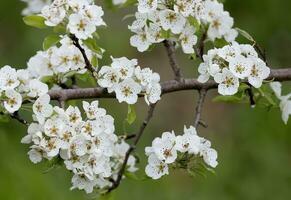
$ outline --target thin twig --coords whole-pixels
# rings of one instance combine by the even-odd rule
[[[11,118],[16,120],[22,124],[26,126],[29,126],[29,124],[26,120],[21,117],[20,116],[18,112],[14,112],[16,113],[10,114],[10,116]],[[5,113],[1,112],[0,111],[0,115],[5,115]]]
[[[201,119],[201,117],[203,105],[204,104],[207,92],[207,90],[203,89],[201,90],[199,90],[199,97],[197,102],[196,109],[194,125],[195,128],[199,128],[197,127],[202,124]]]
[[[197,56],[203,61],[204,61],[203,56],[204,55],[205,41],[207,38],[207,31],[205,31],[202,35],[199,41],[198,45],[198,49],[197,51],[199,52],[196,52]]]
[[[183,80],[182,73],[181,74],[181,69],[178,64],[175,54],[175,51],[174,42],[167,40],[165,40],[164,43],[167,53],[167,54],[169,58],[170,65],[174,73],[175,77],[176,80],[180,82]]]
[[[118,173],[117,178],[116,180],[111,180],[112,184],[112,186],[108,189],[108,193],[115,189],[119,186],[126,168],[128,160],[132,152],[135,150],[136,146],[140,140],[144,132],[144,131],[152,117],[156,106],[156,104],[151,104],[147,115],[140,128],[138,132],[135,136],[135,138],[132,145],[130,147],[126,153],[122,166]]]
[[[253,91],[252,88],[253,87],[251,87],[246,90],[246,91],[249,97],[249,99],[251,107],[255,107],[256,104]]]
[[[85,62],[85,66],[87,70],[89,70],[96,79],[96,73],[97,73],[95,69],[93,67],[91,63],[86,54],[86,51],[85,50],[81,45],[78,38],[75,35],[71,34],[70,33],[70,37],[73,42],[73,43],[80,51],[83,57]]]

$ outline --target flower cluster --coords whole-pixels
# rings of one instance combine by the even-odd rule
[[[70,33],[74,34],[77,38],[86,40],[87,38],[91,38],[94,32],[96,32],[96,27],[105,25],[104,21],[103,21],[102,17],[104,13],[101,7],[94,5],[92,0],[54,0],[52,4],[46,6],[42,8],[41,15],[46,19],[44,23],[48,26],[56,26],[62,23],[65,24],[67,23],[67,28]]]
[[[126,153],[129,148],[128,144],[118,138],[114,133],[115,129],[114,124],[114,120],[111,116],[106,114],[106,110],[99,107],[97,100],[91,103],[83,102],[83,108],[86,114],[86,118],[84,121],[78,107],[69,107],[65,110],[56,106],[54,108],[50,103],[50,97],[46,94],[37,99],[33,105],[34,118],[35,122],[30,125],[28,129],[28,135],[22,139],[22,143],[29,144],[33,143],[28,153],[30,160],[34,163],[40,162],[44,159],[52,160],[54,159],[61,160],[65,165],[67,169],[73,172],[72,185],[72,189],[76,188],[84,190],[88,193],[92,192],[94,188],[103,189],[111,186],[112,183],[108,180],[116,178],[117,174],[121,167]],[[130,155],[127,170],[133,172],[137,170],[135,166],[135,158]]]
[[[57,75],[65,75],[73,72],[81,74],[85,73],[87,71],[84,59],[79,49],[74,45],[72,40],[67,36],[62,36],[62,38],[59,43],[60,43],[59,47],[55,45],[51,47],[45,51],[38,51],[36,55],[30,58],[27,64],[28,65],[28,69],[33,76],[41,78],[48,76],[54,76],[59,78],[63,78]],[[101,55],[96,54],[90,50],[80,41],[80,44],[85,51],[88,58],[90,60],[95,56],[100,57]],[[64,82],[67,80],[65,79],[58,81]]]
[[[280,101],[280,108],[282,112],[282,118],[285,124],[289,123],[288,122],[289,117],[291,114],[291,93],[287,95],[282,95],[282,84],[279,82],[274,82],[270,83],[270,85],[271,88],[274,92],[276,96]]]
[[[111,66],[104,66],[100,69],[99,74],[98,84],[102,87],[107,88],[109,93],[115,92],[117,98],[119,102],[125,102],[129,104],[134,104],[137,102],[138,96],[140,93],[144,94],[146,103],[151,104],[155,103],[160,100],[161,92],[160,78],[159,74],[152,72],[152,70],[148,68],[141,69],[141,68],[138,64],[136,59],[130,60],[124,57],[119,58],[112,58],[112,62]]]
[[[136,19],[129,28],[135,35],[131,37],[130,42],[132,46],[136,47],[141,52],[145,51],[149,48],[151,44],[159,43],[172,36],[175,40],[179,40],[185,54],[194,54],[194,46],[197,42],[197,37],[195,34],[202,23],[206,27],[208,27],[207,32],[208,38],[213,41],[217,38],[221,39],[222,38],[229,42],[234,41],[238,34],[236,30],[232,28],[234,23],[232,18],[226,10],[225,12],[222,4],[215,0],[190,0],[186,1],[182,0],[167,1],[161,0],[138,0],[138,11],[135,15]]]
[[[49,5],[52,3],[52,0],[20,0],[26,3],[27,5],[27,6],[22,12],[23,15],[29,15],[36,14],[40,13],[42,9],[44,6]]]
[[[235,42],[231,44],[219,49],[213,49],[208,51],[207,55],[204,55],[203,58],[204,62],[200,64],[198,71],[199,71],[200,75],[198,79],[199,82],[204,83],[208,81],[210,77],[213,77],[215,81],[219,84],[218,88],[218,92],[223,95],[232,95],[237,94],[240,83],[239,81],[247,79],[247,80],[252,86],[256,88],[260,88],[264,79],[268,77],[270,73],[270,69],[263,60],[259,58],[257,53],[253,47],[253,46],[247,44],[245,45],[240,45]]]
[[[198,136],[195,128],[191,126],[188,130],[185,126],[183,135],[175,136],[175,132],[164,132],[161,138],[155,138],[152,143],[152,147],[146,147],[145,151],[148,158],[148,164],[146,167],[145,171],[148,176],[154,179],[158,179],[167,174],[169,174],[169,165],[174,163],[178,157],[178,153],[186,154],[187,153],[196,156],[201,156],[206,164],[213,168],[214,168],[218,165],[217,158],[217,152],[211,147],[211,142],[203,138]]]
[[[23,101],[26,100],[38,97],[48,92],[48,86],[37,79],[32,78],[32,76],[29,70],[17,70],[9,66],[5,66],[0,69],[0,90],[1,96],[0,94],[1,111],[4,106],[4,112],[8,112],[8,113],[12,114],[19,110],[21,106]]]

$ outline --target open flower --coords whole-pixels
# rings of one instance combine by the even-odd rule
[[[138,95],[141,91],[141,86],[132,79],[131,78],[127,78],[129,79],[126,79],[117,86],[115,93],[116,91],[116,96],[119,102],[125,102],[129,104],[134,104],[137,102],[138,96]]]
[[[0,69],[0,91],[5,90],[11,89],[15,89],[20,83],[18,79],[17,73],[16,70],[7,65]]]
[[[96,27],[94,23],[88,18],[80,14],[72,14],[71,16],[70,14],[68,28],[72,34],[75,34],[77,38],[82,39],[84,40],[90,38],[88,37],[92,37],[92,34],[96,31]]]
[[[154,150],[155,153],[159,159],[164,161],[166,164],[172,163],[176,160],[177,156],[177,152],[175,148],[175,140],[176,138],[174,132],[170,133],[171,132],[166,132],[164,133],[163,133],[161,138],[157,138],[153,141],[152,146]]]
[[[165,175],[169,173],[168,165],[164,162],[158,159],[156,155],[152,154],[151,154],[148,159],[148,164],[145,169],[146,174],[153,179],[158,179]]]
[[[219,93],[223,95],[233,95],[237,93],[239,86],[239,82],[238,78],[231,73],[228,69],[224,68],[222,72],[223,73],[220,73],[216,74],[214,78],[217,83],[219,83],[218,90]]]
[[[50,102],[50,96],[46,94],[43,95],[37,99],[33,105],[33,111],[37,119],[40,124],[43,124],[46,118],[50,116],[53,112],[53,107],[49,104]]]
[[[163,29],[167,30],[171,30],[173,32],[171,33],[177,34],[181,33],[183,29],[186,22],[186,19],[182,15],[171,10],[164,10],[160,12],[160,16],[161,24],[163,28]]]
[[[158,5],[158,0],[138,0],[138,11],[141,13],[147,13],[151,11],[156,10]]]
[[[10,89],[5,91],[6,100],[4,102],[4,106],[6,110],[10,113],[13,113],[19,110],[22,104],[22,96],[17,92],[13,90]]]

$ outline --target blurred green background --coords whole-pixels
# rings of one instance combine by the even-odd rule
[[[219,152],[219,165],[216,171],[216,175],[208,174],[206,179],[202,177],[191,178],[182,172],[176,171],[158,181],[147,180],[143,181],[125,180],[115,194],[115,199],[121,200],[125,199],[182,200],[235,200],[286,200],[291,199],[291,120],[287,126],[282,123],[280,111],[274,110],[268,111],[262,108],[251,109],[248,105],[238,105],[214,103],[210,99],[217,94],[213,91],[208,98],[204,109],[203,118],[210,127],[206,129],[200,128],[199,134],[211,140],[214,146]],[[62,168],[54,170],[48,173],[43,173],[47,168],[46,164],[35,165],[30,162],[27,156],[28,146],[20,144],[20,140],[27,133],[24,126],[12,122],[8,124],[0,124],[0,200],[58,200],[97,199],[94,195],[86,195],[82,192],[69,190],[71,175]],[[272,67],[291,67],[291,0],[228,0],[225,5],[235,19],[236,26],[246,30],[253,35],[256,39],[266,50],[269,61]],[[18,0],[0,0],[0,66],[7,64],[16,67],[22,68],[26,67],[26,61],[40,48],[47,31],[38,30],[24,26],[20,13],[25,5]],[[130,11],[125,9],[114,12],[107,10],[105,19],[109,28],[99,31],[102,39],[98,42],[114,57],[126,56],[132,58],[138,58],[141,66],[149,66],[161,74],[162,80],[173,78],[162,46],[144,54],[139,53],[129,45],[130,32],[126,29],[128,22],[120,20]],[[139,154],[143,157],[144,146],[150,145],[153,138],[168,130],[182,131],[184,124],[191,125],[194,119],[194,106],[197,95],[191,91],[165,95],[158,105],[155,115],[148,128],[142,143],[138,147]],[[112,100],[101,100],[101,104],[114,116],[117,132],[122,130],[122,123],[126,115],[127,106]],[[197,67],[183,55],[179,52],[179,60],[183,68],[183,73],[190,77],[196,76]],[[145,114],[147,106],[142,100],[137,106],[138,120],[130,130],[135,130]],[[140,165],[140,171],[144,170],[144,159]],[[103,62],[109,63],[108,53]],[[285,84],[287,88],[291,91],[290,82]]]

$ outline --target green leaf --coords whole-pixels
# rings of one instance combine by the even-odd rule
[[[133,105],[128,105],[128,110],[127,119],[126,119],[129,125],[130,124],[131,125],[136,119],[136,114],[135,109]]]
[[[92,67],[93,66],[97,68],[98,68],[98,57],[95,55],[94,54],[91,60]]]
[[[187,18],[189,19],[188,20],[190,24],[190,25],[194,26],[196,30],[196,32],[199,31],[200,27],[200,23],[199,22],[195,17],[191,16]]]
[[[124,174],[126,178],[137,181],[140,181],[142,179],[138,177],[135,173],[125,172]]]
[[[213,99],[213,102],[222,102],[231,103],[235,103],[239,102],[243,100],[245,96],[245,92],[243,91],[239,92],[237,94],[230,96],[218,96]]]
[[[115,198],[115,192],[113,192],[115,191],[111,192],[107,194],[102,195],[97,199],[100,200],[114,200]]]
[[[227,45],[228,45],[228,43],[225,39],[221,38],[220,39],[216,39],[214,42],[214,46],[217,48],[221,48]]]
[[[61,37],[58,35],[51,35],[47,36],[44,40],[43,45],[43,49],[46,50],[47,50],[51,47],[55,45],[60,41]]]
[[[88,48],[99,55],[102,55],[103,53],[102,49],[98,46],[97,41],[91,38],[90,38],[86,40],[85,39],[84,43]]]
[[[8,123],[10,120],[10,116],[9,115],[1,114],[0,115],[0,123]]]
[[[67,32],[66,28],[64,24],[60,24],[56,26],[53,28],[53,30],[54,32],[60,34],[66,34],[66,30]]]
[[[45,24],[45,18],[41,16],[35,15],[30,15],[32,16],[27,16],[23,17],[23,20],[26,25],[41,29],[48,27]]]
[[[241,83],[238,90],[240,92],[245,91],[245,90],[250,88],[250,86],[244,83]]]
[[[255,43],[255,41],[253,37],[247,32],[246,31],[239,28],[236,28],[236,29],[239,33],[241,35],[248,40],[254,43]]]

